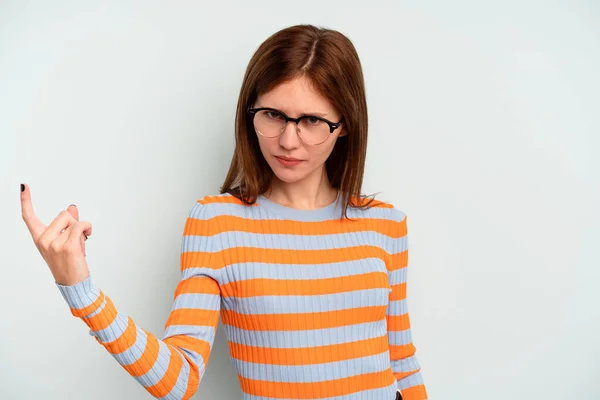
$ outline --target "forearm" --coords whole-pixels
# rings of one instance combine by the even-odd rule
[[[90,278],[73,286],[57,285],[68,304],[73,315],[82,319],[98,342],[105,347],[121,366],[141,384],[153,397],[169,399],[189,399],[196,391],[203,371],[199,371],[198,362],[203,367],[202,357],[193,351],[182,351],[176,343],[183,339],[176,337],[161,340],[152,334],[137,326],[129,316],[118,313],[112,301],[93,285]]]

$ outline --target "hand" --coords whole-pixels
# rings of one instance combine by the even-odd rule
[[[61,211],[47,228],[35,215],[31,200],[31,194],[28,185],[24,185],[25,190],[20,193],[21,201],[22,217],[30,233],[37,248],[50,269],[56,283],[67,286],[74,285],[84,280],[89,276],[89,272],[86,260],[85,245],[86,236],[91,236],[92,232],[91,222],[79,222],[79,214],[76,205],[71,205],[65,210]]]

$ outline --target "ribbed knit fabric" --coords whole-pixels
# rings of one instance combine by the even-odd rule
[[[348,216],[356,220],[340,219],[341,200],[316,210],[301,210],[280,205],[260,195],[255,205],[247,206],[230,194],[204,196],[193,205],[184,227],[180,260],[181,278],[175,290],[173,305],[161,339],[137,326],[130,316],[119,313],[110,299],[92,283],[91,277],[73,286],[57,285],[73,314],[84,321],[97,341],[154,397],[166,399],[188,399],[196,392],[206,370],[220,315],[228,341],[230,357],[238,375],[244,400],[293,399],[367,400],[395,399],[398,389],[404,400],[421,400],[427,397],[412,338],[406,300],[406,284],[408,259],[406,215],[391,204],[375,201],[376,206],[366,210],[348,208]]]

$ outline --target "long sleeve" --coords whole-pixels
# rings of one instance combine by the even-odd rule
[[[161,340],[135,324],[131,317],[118,312],[111,299],[93,284],[90,276],[84,281],[72,286],[57,285],[74,316],[81,318],[90,329],[90,333],[118,362],[134,378],[155,398],[170,399],[189,399],[197,390],[207,366],[217,327],[220,309],[220,288],[215,276],[216,271],[223,266],[222,255],[204,206],[199,200],[192,208],[185,224],[181,247],[180,263],[181,279],[176,287],[171,311]]]
[[[388,338],[392,370],[397,380],[397,387],[401,394],[403,400],[419,400],[428,399],[422,375],[420,371],[421,367],[415,355],[416,349],[413,342],[407,305],[408,238],[407,233],[406,216],[402,212],[399,217],[400,221],[394,223],[394,236],[389,247],[391,251],[387,267],[390,286],[392,290],[389,297],[389,302],[386,314],[388,329]]]

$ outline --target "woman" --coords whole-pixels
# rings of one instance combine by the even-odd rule
[[[181,249],[181,276],[162,340],[137,326],[130,317],[119,313],[110,299],[92,283],[85,258],[85,242],[93,231],[90,222],[78,222],[78,210],[73,204],[46,227],[34,216],[29,188],[21,185],[22,214],[36,245],[50,269],[73,315],[82,319],[100,344],[155,398],[188,399],[196,392],[207,366],[220,315],[226,332],[231,358],[239,377],[244,399],[427,399],[412,340],[406,302],[407,239],[406,216],[392,205],[361,196],[367,141],[367,110],[363,77],[359,58],[350,40],[337,31],[301,25],[286,28],[269,37],[257,50],[248,64],[238,102],[236,118],[236,146],[228,175],[219,193],[196,200],[185,223]]]

